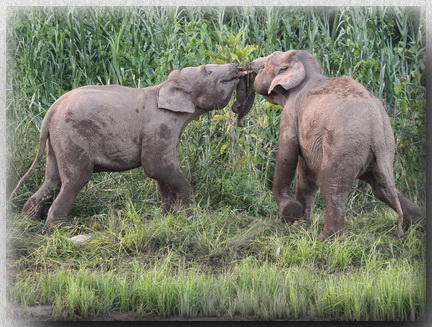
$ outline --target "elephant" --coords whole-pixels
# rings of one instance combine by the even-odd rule
[[[374,196],[389,206],[398,214],[397,227],[397,237],[404,237],[404,224],[411,224],[422,219],[426,213],[396,189],[393,172],[393,163],[395,151],[395,140],[388,116],[381,102],[362,85],[349,76],[327,77],[323,75],[320,63],[308,50],[291,50],[287,51],[276,51],[268,56],[255,59],[250,63],[250,67],[256,74],[253,89],[268,101],[283,107],[281,115],[278,149],[273,179],[272,193],[278,205],[280,215],[283,220],[297,226],[302,216],[308,226],[311,222],[311,211],[319,187],[325,202],[324,228],[317,239],[322,240],[341,234],[345,225],[344,211],[347,197],[353,182],[357,179],[367,182],[371,187]],[[295,199],[293,198],[290,186],[296,174]]]
[[[186,209],[190,206],[191,185],[180,169],[177,151],[180,136],[187,124],[204,113],[216,109],[224,108],[228,103],[240,80],[245,78],[247,72],[235,64],[209,64],[196,67],[187,67],[172,71],[165,82],[144,88],[135,88],[116,85],[91,85],[77,88],[64,94],[53,103],[43,119],[40,131],[40,141],[37,156],[27,172],[21,179],[11,194],[11,199],[25,181],[34,171],[47,147],[47,155],[44,183],[24,204],[23,211],[33,218],[40,219],[44,206],[52,197],[53,190],[60,191],[50,206],[45,223],[46,229],[66,223],[68,213],[78,193],[88,182],[94,172],[109,171],[124,171],[142,166],[146,175],[156,181],[164,211]],[[239,97],[245,97],[239,92]]]

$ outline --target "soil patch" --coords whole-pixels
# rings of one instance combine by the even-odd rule
[[[113,312],[106,315],[92,317],[84,319],[78,317],[72,320],[81,321],[262,321],[252,316],[240,316],[240,315],[232,317],[225,316],[217,317],[188,317],[172,316],[168,317],[156,316],[146,316],[144,317],[131,314],[117,312]],[[17,307],[11,310],[9,314],[9,319],[29,321],[55,321],[52,315],[52,306],[48,305],[35,305],[37,306],[27,307],[25,309]],[[335,319],[319,317],[304,316],[297,319],[274,319],[269,321],[331,321]]]

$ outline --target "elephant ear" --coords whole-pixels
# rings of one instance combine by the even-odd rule
[[[165,109],[175,112],[194,113],[195,111],[195,106],[193,102],[193,98],[191,94],[179,87],[173,82],[170,81],[162,85],[159,90],[158,95],[157,104],[158,102],[158,108]]]
[[[270,94],[274,88],[278,85],[282,86],[285,90],[289,90],[299,85],[304,79],[306,75],[305,69],[304,65],[300,62],[296,62],[290,67],[284,71],[279,73],[273,80],[271,84],[269,89],[268,94]]]

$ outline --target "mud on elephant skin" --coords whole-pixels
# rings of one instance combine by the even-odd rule
[[[394,135],[384,107],[367,89],[350,77],[344,76],[329,78],[321,74],[320,62],[307,50],[291,50],[284,52],[277,51],[266,57],[256,59],[250,65],[257,75],[254,82],[254,90],[265,97],[268,101],[283,106],[280,125],[279,146],[273,180],[273,195],[279,206],[279,211],[283,219],[298,224],[298,220],[303,216],[309,225],[311,218],[311,213],[318,187],[323,195],[326,205],[324,223],[324,228],[319,237],[321,241],[341,231],[345,226],[344,214],[345,202],[354,180],[358,178],[369,183],[375,196],[397,212],[399,217],[397,223],[397,235],[402,238],[404,222],[408,224],[421,220],[425,213],[396,189],[394,178],[393,165],[395,146]],[[295,200],[291,193],[290,184],[297,172]]]
[[[179,168],[177,149],[181,133],[189,122],[208,111],[225,107],[228,103],[241,77],[247,73],[234,64],[225,65],[205,65],[197,67],[187,67],[170,73],[167,80],[160,84],[145,88],[133,88],[116,85],[104,86],[86,86],[75,89],[61,96],[49,109],[43,120],[40,132],[40,141],[38,154],[28,171],[21,179],[11,195],[11,199],[19,188],[34,171],[47,147],[47,158],[44,182],[34,195],[30,197],[24,205],[23,210],[36,219],[40,218],[44,207],[51,198],[54,189],[60,190],[49,209],[45,224],[47,228],[65,222],[69,211],[78,193],[89,181],[93,172],[108,171],[124,171],[142,166],[146,175],[156,180],[165,212],[189,207],[191,194],[191,185]]]

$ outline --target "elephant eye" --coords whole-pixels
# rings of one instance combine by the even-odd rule
[[[278,72],[278,74],[283,72],[287,70],[288,68],[288,66],[283,66],[285,67],[281,67]]]

